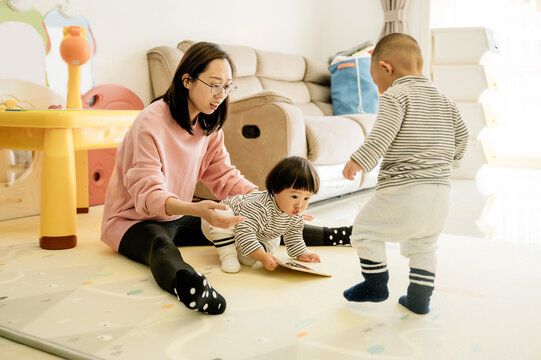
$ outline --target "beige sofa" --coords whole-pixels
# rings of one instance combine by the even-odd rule
[[[237,68],[237,76],[234,81],[238,87],[231,97],[229,117],[224,127],[225,143],[233,164],[250,180],[263,189],[266,174],[276,161],[286,156],[297,155],[309,159],[317,167],[321,180],[320,192],[312,198],[313,202],[375,186],[377,170],[357,176],[355,181],[346,180],[341,173],[344,164],[363,141],[373,124],[376,115],[358,114],[343,116],[333,116],[330,92],[330,73],[325,62],[311,59],[297,55],[258,50],[245,46],[222,45],[224,49],[229,53]],[[194,42],[182,40],[177,47],[160,46],[149,50],[147,55],[152,86],[154,96],[159,96],[166,91],[184,51]],[[204,198],[214,198],[204,184],[198,184],[195,195]]]

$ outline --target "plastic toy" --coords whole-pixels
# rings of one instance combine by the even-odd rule
[[[84,37],[84,31],[71,27],[66,29],[62,55],[68,65],[70,80],[69,79],[67,108],[79,107],[77,110],[26,110],[14,111],[4,110],[0,119],[0,147],[19,150],[30,150],[40,152],[43,157],[43,167],[41,174],[40,229],[40,246],[45,249],[67,249],[77,245],[77,224],[76,211],[81,208],[88,210],[88,163],[86,151],[90,149],[113,148],[121,141],[139,111],[89,110],[82,110],[82,101],[80,97],[78,66],[88,60],[90,53],[88,43]],[[52,100],[48,105],[59,103]]]
[[[84,28],[86,33],[86,37],[90,45],[91,51],[91,57],[84,65],[80,66],[81,84],[81,92],[83,93],[88,91],[94,87],[93,68],[93,58],[97,51],[96,39],[94,37],[89,21],[80,13],[77,10],[70,0],[65,0],[65,3],[51,10],[44,15],[44,22],[47,28],[51,43],[51,49],[46,58],[46,68],[49,75],[48,82],[51,89],[65,97],[67,96],[67,90],[66,85],[69,77],[65,71],[65,63],[60,55],[60,45],[64,37],[64,28],[71,26],[79,26]]]
[[[7,145],[1,146],[8,149],[0,149],[0,221],[10,219],[27,216],[40,215],[40,189],[43,152],[32,152],[27,149],[12,150]],[[65,99],[47,87],[23,80],[11,79],[0,79],[0,103],[16,109],[22,109],[45,108],[51,104],[64,103]],[[4,116],[7,111],[0,111],[0,118]]]
[[[0,103],[0,110],[11,109],[9,110],[16,109],[20,109],[22,108],[17,105],[17,101],[15,99],[9,98],[4,103]]]
[[[81,78],[80,66],[84,64],[90,59],[91,53],[90,45],[85,35],[86,31],[83,27],[75,26],[72,26],[64,28],[64,38],[60,46],[60,53],[63,60],[67,63],[68,69],[68,89],[66,105],[66,109],[82,109],[81,88],[80,78]]]
[[[83,108],[88,109],[129,110],[142,110],[145,106],[138,96],[130,90],[122,86],[116,85],[104,85],[93,88],[82,96]],[[98,149],[88,151],[88,168],[89,174],[88,179],[89,205],[91,206],[104,204],[105,196],[110,177],[113,172],[116,154],[116,148]]]
[[[82,109],[81,86],[81,71],[80,67],[90,59],[91,53],[90,45],[85,36],[86,32],[84,28],[79,26],[65,27],[63,31],[64,37],[60,45],[60,52],[62,59],[66,62],[68,69],[68,88],[66,104],[66,109]],[[76,151],[75,155],[77,194],[77,213],[88,213],[89,209],[88,178],[88,155],[87,151]]]
[[[10,0],[8,1],[0,1],[0,41],[3,51],[0,57],[0,78],[5,78],[26,80],[32,82],[46,86],[46,71],[45,62],[46,54],[50,51],[51,47],[50,39],[42,17],[39,11],[32,7],[29,0]]]

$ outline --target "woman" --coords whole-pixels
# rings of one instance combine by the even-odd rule
[[[104,206],[101,240],[124,256],[149,266],[158,285],[175,296],[188,308],[211,314],[220,314],[225,311],[226,301],[208,282],[206,278],[183,260],[177,246],[211,245],[201,232],[201,218],[216,227],[228,228],[242,221],[242,217],[220,215],[215,209],[226,209],[226,205],[211,201],[191,202],[196,184],[201,179],[219,199],[250,192],[258,188],[254,184],[244,178],[230,162],[224,143],[222,128],[226,118],[228,103],[228,95],[236,88],[233,83],[234,67],[230,57],[216,44],[205,42],[193,44],[184,54],[167,92],[148,106],[139,114],[117,150],[116,163],[109,185]],[[314,240],[307,245],[324,245],[322,228],[310,227]]]

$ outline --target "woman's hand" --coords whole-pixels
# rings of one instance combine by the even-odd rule
[[[238,216],[227,216],[220,213],[214,210],[227,210],[228,206],[225,204],[219,203],[209,200],[204,200],[196,203],[193,203],[196,216],[198,216],[207,221],[212,226],[226,229],[235,225],[244,220],[244,217]]]
[[[319,255],[312,253],[305,252],[297,256],[297,260],[305,262],[320,263],[321,261]]]

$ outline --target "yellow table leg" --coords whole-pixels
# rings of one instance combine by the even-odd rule
[[[89,196],[88,163],[88,150],[75,151],[75,160],[76,182],[77,196],[76,194],[77,209],[77,213],[89,213]]]
[[[74,151],[72,129],[46,129],[44,134],[43,149],[43,164],[41,190],[40,221],[40,246],[45,249],[65,249],[74,247],[77,241],[76,232],[76,195]]]

